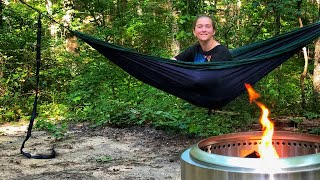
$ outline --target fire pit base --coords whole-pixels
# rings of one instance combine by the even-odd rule
[[[275,132],[273,138],[274,146],[280,157],[276,159],[244,158],[247,155],[257,150],[259,145],[262,132],[246,132],[244,133],[239,133],[217,136],[212,137],[201,141],[197,144],[186,150],[181,155],[181,179],[184,180],[320,180],[320,136],[287,132]]]

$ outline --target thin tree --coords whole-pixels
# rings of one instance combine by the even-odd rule
[[[179,26],[177,21],[178,17],[178,12],[173,6],[173,1],[169,1],[169,5],[172,10],[172,15],[173,19],[172,24],[172,30],[171,28],[172,34],[176,35],[177,34],[179,30]],[[174,37],[176,36],[172,36],[172,40],[171,51],[173,55],[175,55],[179,53],[180,51],[180,42]]]
[[[301,100],[302,98],[301,105],[303,107],[305,107],[306,103],[305,92],[305,80],[307,73],[309,61],[307,53],[307,48],[305,47],[302,48],[303,52],[304,58],[305,63],[303,72],[301,74],[300,78],[301,94]],[[302,0],[298,1],[297,2],[297,7],[298,13],[301,10]],[[303,27],[302,19],[300,15],[298,18],[300,26],[301,27]]]
[[[315,95],[316,101],[320,101],[320,38],[316,41],[315,48],[315,55],[314,60],[315,60],[314,64],[313,77],[314,95]]]
[[[313,77],[313,81],[314,93],[316,101],[320,101],[320,38],[316,41],[315,48],[315,55],[314,60],[315,60],[314,64]],[[318,8],[318,19],[320,19],[320,0],[317,0]]]

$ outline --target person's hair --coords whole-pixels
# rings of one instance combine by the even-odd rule
[[[195,29],[197,21],[198,21],[198,19],[205,17],[209,18],[211,20],[213,29],[216,29],[215,23],[212,17],[208,15],[204,14],[199,14],[201,15],[198,15],[195,19],[193,23],[193,29]]]

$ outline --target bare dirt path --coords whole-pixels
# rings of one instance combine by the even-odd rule
[[[19,151],[26,134],[27,126],[15,126],[0,125],[0,179],[9,180],[13,179],[24,180],[53,180],[69,179],[84,180],[90,180],[94,179],[105,180],[180,180],[180,155],[185,149],[198,142],[201,138],[188,138],[181,135],[166,132],[148,127],[134,127],[122,129],[107,127],[92,129],[85,125],[78,124],[70,127],[66,137],[60,141],[54,141],[46,132],[40,131],[34,131],[31,138],[26,144],[25,151],[34,154],[44,153],[47,154],[53,143],[58,154],[56,158],[52,159],[28,159],[22,156]],[[305,119],[298,127],[293,126],[288,118],[280,118],[275,120],[276,130],[295,131],[307,133],[312,129],[320,126],[320,119],[309,120]],[[260,130],[261,126],[258,124],[253,124],[249,127],[238,131],[245,131]]]
[[[166,180],[164,179],[176,180],[180,179],[180,165],[179,158],[183,150],[196,143],[198,140],[167,133],[147,127],[136,127],[120,129],[107,127],[96,129],[92,129],[82,125],[77,125],[70,129],[66,138],[61,141],[54,142],[49,135],[41,131],[34,131],[24,150],[33,153],[47,153],[53,143],[58,154],[56,158],[52,159],[28,159],[19,154],[19,149],[26,133],[26,126],[14,127],[1,125],[0,130],[0,179],[17,179],[22,180],[51,179],[84,179],[88,180],[93,179],[120,180]]]

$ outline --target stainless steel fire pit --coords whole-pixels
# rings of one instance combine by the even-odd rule
[[[320,180],[320,136],[280,131],[274,133],[273,142],[275,148],[280,158],[271,160],[256,158],[244,158],[249,154],[253,153],[254,151],[258,152],[258,146],[263,132],[245,132],[211,137],[201,141],[197,144],[186,150],[181,155],[181,176],[182,180]]]

